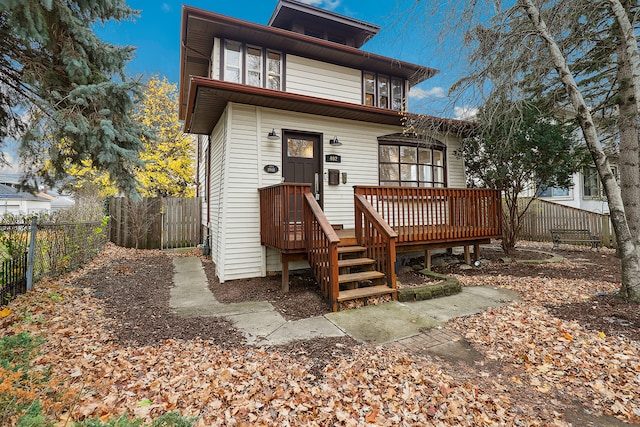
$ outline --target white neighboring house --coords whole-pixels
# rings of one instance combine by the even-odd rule
[[[19,191],[15,188],[4,184],[0,184],[0,215],[8,214],[28,214],[49,212],[51,209],[51,200],[48,198]]]
[[[559,188],[555,187],[546,189],[545,191],[539,194],[539,198],[545,200],[564,205],[585,210],[596,213],[609,214],[609,208],[602,184],[595,166],[589,166],[584,168],[579,172],[574,174],[572,179],[573,183],[570,188]],[[618,174],[616,159],[610,156],[610,160],[614,174]]]

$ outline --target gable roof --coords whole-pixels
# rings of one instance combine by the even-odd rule
[[[183,6],[181,37],[181,51],[179,105],[179,119],[185,119],[190,87],[192,76],[207,77],[209,73],[211,53],[215,37],[226,38],[266,47],[292,54],[356,69],[367,70],[405,78],[413,85],[425,80],[439,72],[438,70],[371,53],[352,47],[278,28],[253,23],[187,6]]]

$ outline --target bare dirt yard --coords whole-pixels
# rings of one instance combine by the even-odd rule
[[[35,387],[47,414],[64,426],[74,421],[97,417],[104,421],[118,414],[140,417],[148,422],[172,410],[197,419],[197,426],[222,425],[456,426],[499,425],[617,425],[640,422],[640,306],[620,301],[614,294],[620,284],[620,264],[612,250],[595,251],[567,246],[553,252],[566,258],[553,264],[523,264],[515,260],[549,258],[550,245],[522,244],[519,253],[508,260],[495,248],[483,248],[483,263],[469,270],[461,270],[458,264],[436,268],[442,273],[455,275],[465,286],[505,287],[517,291],[523,300],[475,315],[453,319],[445,326],[466,339],[483,356],[473,364],[411,353],[384,346],[361,345],[350,338],[317,339],[268,348],[247,347],[242,335],[224,318],[181,318],[170,311],[169,298],[173,272],[172,256],[186,256],[153,251],[138,251],[110,246],[83,270],[39,283],[36,289],[12,302],[0,321],[0,335],[7,336],[27,332],[47,339],[33,365],[50,371],[52,388]],[[203,259],[211,291],[220,302],[268,300],[289,320],[324,314],[330,310],[308,273],[294,276],[289,295],[280,294],[280,277],[217,283],[212,262]]]

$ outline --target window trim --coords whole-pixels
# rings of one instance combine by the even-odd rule
[[[368,105],[366,99],[368,92],[366,92],[366,75],[369,74],[373,76],[373,83],[374,89],[373,96],[374,102],[373,107],[381,108],[394,111],[404,111],[406,103],[405,82],[403,78],[391,75],[378,73],[368,70],[362,70],[361,85],[362,101],[362,105]],[[392,87],[393,81],[400,82],[401,97],[400,98],[400,110],[393,109],[393,92]],[[380,106],[380,79],[383,78],[387,80],[387,107]]]
[[[266,82],[265,79],[265,49],[259,46],[247,44],[245,47],[245,53],[244,57],[245,67],[245,73],[244,77],[246,85],[257,87],[265,87]],[[248,57],[250,56],[249,49],[254,49],[260,51],[259,64],[259,75],[260,85],[257,86],[249,84],[249,73],[257,70],[250,70],[248,64]]]
[[[417,183],[417,187],[412,186],[409,188],[446,188],[448,184],[447,152],[446,145],[439,143],[436,139],[436,143],[426,143],[422,141],[414,142],[379,141],[378,146],[378,185],[382,186],[391,184],[382,184],[380,166],[384,164],[398,164],[398,182],[392,186],[402,186],[403,182],[413,182]],[[426,164],[420,163],[419,158],[419,152],[417,152],[416,163],[405,163],[401,162],[400,154],[398,157],[398,162],[382,162],[380,156],[380,150],[382,146],[397,146],[399,151],[402,149],[399,147],[412,147],[418,149],[427,149],[431,150],[431,164]],[[427,165],[431,166],[432,180],[420,180],[419,169],[418,170],[418,176],[416,181],[402,180],[401,170],[400,166],[404,164]],[[433,164],[433,151],[437,151],[442,153],[442,166],[437,166]],[[442,181],[435,181],[435,168],[442,169]],[[430,186],[424,185],[426,183],[430,183]]]
[[[583,200],[605,200],[606,196],[603,185],[596,167],[594,166],[585,166],[581,171],[580,175],[581,187],[581,196]],[[596,194],[588,195],[585,194],[585,190],[587,187],[585,181],[586,176],[585,171],[587,169],[594,171],[596,179],[595,184]],[[619,171],[617,165],[611,165],[612,171],[616,180],[619,181]]]
[[[240,45],[240,74],[241,80],[239,84],[270,89],[268,86],[268,78],[269,74],[268,67],[268,53],[274,53],[280,55],[280,87],[279,91],[285,91],[285,77],[284,73],[285,67],[285,56],[284,52],[266,47],[236,41],[229,39],[222,39],[220,45],[221,50],[220,73],[220,81],[230,81],[225,79],[226,75],[227,59],[227,43],[235,43]],[[247,65],[248,48],[260,49],[261,55],[261,86],[247,85],[249,71]]]
[[[227,68],[227,64],[231,62],[229,62],[227,52],[228,54],[227,44],[230,43],[235,44],[239,46],[239,54],[238,75],[241,81],[237,83],[241,83],[244,79],[243,64],[244,66],[244,44],[233,40],[225,40],[221,44],[222,49],[221,74],[221,80],[236,83],[236,82],[230,80],[226,80]]]

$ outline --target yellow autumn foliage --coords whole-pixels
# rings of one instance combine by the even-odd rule
[[[140,156],[146,166],[135,173],[139,184],[138,189],[142,197],[194,197],[194,142],[190,136],[182,132],[182,124],[178,119],[178,92],[177,85],[168,81],[165,76],[161,78],[153,76],[147,81],[145,92],[146,98],[139,106],[134,116],[137,121],[149,127],[154,135],[153,139],[143,139],[144,149]],[[97,188],[101,196],[108,197],[118,193],[113,179],[104,173],[99,173],[94,169],[89,161],[85,161],[82,166],[71,166],[68,170],[69,174],[76,177],[75,190]]]

